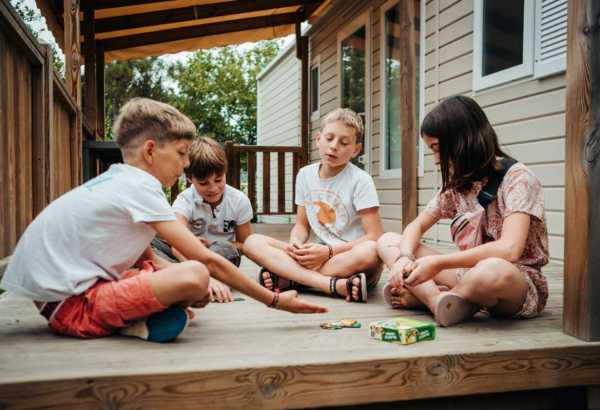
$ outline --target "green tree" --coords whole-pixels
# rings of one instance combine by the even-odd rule
[[[32,35],[38,40],[43,32],[47,32],[48,30],[44,28],[40,30],[39,27],[43,27],[42,17],[38,10],[34,10],[25,4],[24,0],[11,0],[12,5],[23,20]],[[55,70],[60,76],[64,78],[64,62],[57,48],[54,44],[49,44],[52,52],[53,65]]]
[[[134,97],[145,97],[172,104],[174,96],[173,91],[169,85],[168,70],[169,64],[158,57],[149,57],[142,59],[122,61],[117,61],[107,64],[105,68],[105,128],[107,137],[112,138],[112,124],[122,106],[130,99]]]
[[[194,121],[200,134],[207,134],[222,142],[229,140],[241,143],[252,144],[256,143],[256,76],[278,53],[281,43],[276,40],[260,42],[248,49],[232,46],[222,48],[197,51],[184,62],[179,62],[172,66],[170,73],[178,88],[177,96],[174,102],[177,107]]]

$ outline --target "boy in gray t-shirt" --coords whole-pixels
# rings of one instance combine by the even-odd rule
[[[201,137],[194,141],[190,149],[190,165],[186,170],[186,175],[192,185],[178,195],[172,207],[178,221],[182,223],[212,251],[217,253],[239,267],[244,241],[251,233],[251,221],[253,213],[249,199],[244,193],[226,184],[226,176],[227,162],[224,150],[216,141],[208,137]],[[233,298],[229,287],[211,277],[209,285],[211,300],[219,302],[231,302]],[[172,261],[181,261],[186,260],[177,250],[157,236],[152,243],[154,250],[164,257]]]
[[[263,267],[257,279],[264,286],[272,290],[292,288],[296,283],[321,290],[326,293],[345,298],[349,301],[367,302],[367,288],[373,287],[379,279],[382,269],[382,263],[377,254],[376,242],[383,232],[376,189],[371,176],[350,162],[360,153],[363,127],[360,117],[351,110],[339,108],[325,116],[316,139],[321,161],[302,168],[297,175],[295,203],[298,207],[296,223],[291,232],[289,244],[256,233],[249,237],[244,246],[245,255]],[[316,238],[316,242],[308,242],[311,230]]]

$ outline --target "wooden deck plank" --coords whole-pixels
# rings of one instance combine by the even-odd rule
[[[383,302],[381,283],[370,296],[368,304],[354,304],[314,294],[305,295],[307,299],[328,306],[331,311],[324,315],[294,315],[269,309],[250,299],[230,304],[213,304],[196,312],[197,317],[174,344],[159,345],[119,336],[85,341],[51,335],[31,303],[12,295],[0,295],[0,408],[14,406],[23,408],[51,404],[58,407],[134,404],[139,407],[215,408],[238,407],[300,407],[364,403],[594,384],[600,383],[600,343],[586,343],[562,333],[562,266],[554,265],[546,269],[551,293],[548,308],[540,318],[524,321],[499,321],[483,317],[451,328],[437,328],[437,340],[408,346],[399,346],[370,339],[368,334],[369,321],[402,315],[430,321],[431,316],[423,312],[390,310]],[[318,327],[325,319],[357,318],[362,322],[363,328],[326,331]],[[284,239],[289,232],[289,226],[258,227],[254,229]],[[241,269],[253,278],[258,268],[245,258]]]

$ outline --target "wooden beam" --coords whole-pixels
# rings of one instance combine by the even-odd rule
[[[173,9],[113,17],[102,18],[96,20],[96,33],[103,33],[120,30],[126,30],[158,25],[184,22],[208,18],[221,17],[225,16],[287,7],[300,6],[311,6],[312,9],[320,4],[322,0],[257,0],[250,2],[243,0],[237,0],[197,6],[177,8]]]
[[[105,9],[109,9],[122,7],[139,6],[160,2],[164,2],[169,0],[97,0],[95,6],[95,10]]]
[[[96,134],[100,139],[104,139],[105,133],[105,96],[104,87],[105,65],[104,50],[102,42],[96,43],[96,79],[97,83],[96,88],[96,109],[97,121],[96,119],[97,129]]]
[[[85,87],[84,98],[84,112],[85,120],[92,128],[92,132],[95,138],[97,127],[97,121],[98,117],[97,112],[97,104],[98,100],[97,91],[97,60],[95,33],[94,6],[95,0],[86,0],[83,5],[84,17],[82,30],[86,46],[84,52],[85,70],[84,89]]]
[[[104,48],[105,52],[149,45],[212,35],[249,30],[261,28],[291,24],[301,21],[302,17],[300,13],[295,12],[271,16],[264,16],[196,26],[173,29],[120,37],[104,40]]]
[[[65,82],[68,91],[75,101],[77,106],[81,107],[80,76],[80,46],[79,42],[80,30],[79,5],[79,0],[63,0],[64,8],[64,36],[65,72]]]
[[[308,37],[304,36],[300,36],[299,39],[298,49],[301,53],[300,57],[301,61],[301,88],[300,111],[301,115],[300,142],[302,149],[302,164],[307,164],[310,160],[310,145],[309,102],[309,73],[309,44]]]
[[[600,107],[600,2],[593,0],[569,1],[568,8],[567,86],[566,128],[566,191],[565,236],[564,318],[563,325],[564,332],[587,341],[600,341],[600,297],[600,253],[596,251],[600,240],[600,211],[598,207],[600,200]]]
[[[415,31],[415,3],[419,0],[407,0],[399,3],[401,9],[400,14],[400,24],[401,28],[400,43],[401,50],[404,50],[401,57],[400,108],[401,135],[402,193],[402,224],[403,230],[417,215],[417,175],[416,140],[417,136],[416,93],[416,59],[415,46],[416,42]]]

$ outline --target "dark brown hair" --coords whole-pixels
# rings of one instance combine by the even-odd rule
[[[452,188],[462,193],[469,190],[474,182],[489,178],[499,167],[498,157],[511,157],[500,149],[497,136],[483,110],[473,99],[459,94],[445,99],[426,115],[421,126],[421,134],[438,139],[440,164],[442,176],[442,192]]]
[[[185,171],[188,178],[195,178],[201,180],[209,177],[212,175],[221,175],[225,173],[227,169],[227,161],[225,152],[221,145],[216,141],[209,137],[201,137],[193,141],[191,146],[189,155],[190,163],[189,167]]]

